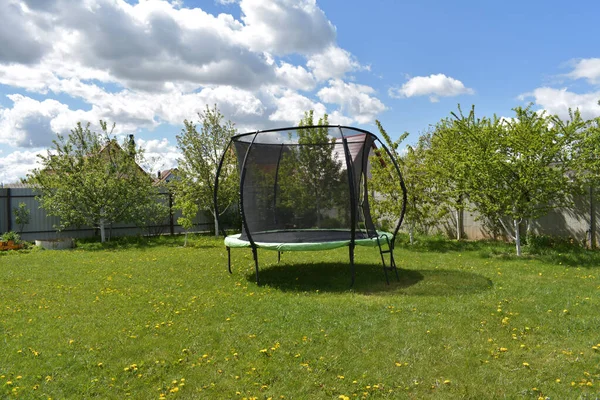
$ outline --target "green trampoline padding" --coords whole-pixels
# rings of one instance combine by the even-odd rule
[[[273,242],[265,242],[255,241],[256,247],[271,250],[282,251],[312,251],[327,250],[350,245],[351,239],[344,240],[313,242],[308,241],[306,242],[289,243]],[[236,248],[251,247],[250,241],[240,239],[241,234],[227,236],[224,241],[226,247]],[[354,240],[356,245],[373,247],[378,245],[376,236],[371,238],[363,238]],[[388,232],[377,231],[380,241],[386,242],[386,236],[389,241],[393,240],[393,234]]]

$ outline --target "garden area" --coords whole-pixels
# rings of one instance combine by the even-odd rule
[[[105,243],[92,240],[79,241],[74,250],[46,251],[34,248],[0,253],[0,340],[0,398],[145,398],[301,399],[458,398],[595,398],[600,386],[600,304],[599,253],[562,242],[538,241],[525,246],[522,257],[514,256],[514,245],[498,242],[467,242],[420,236],[409,246],[407,237],[400,237],[395,253],[400,279],[387,285],[376,248],[356,248],[357,277],[352,289],[346,247],[328,252],[286,252],[278,265],[276,252],[258,250],[261,263],[261,286],[256,285],[251,251],[232,249],[233,274],[227,273],[227,254],[220,237],[189,236],[186,248],[180,235],[149,238],[124,238]]]

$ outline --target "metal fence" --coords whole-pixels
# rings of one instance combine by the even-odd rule
[[[542,217],[532,221],[531,232],[536,235],[547,235],[567,238],[571,238],[584,245],[589,245],[591,240],[590,229],[600,218],[600,209],[594,206],[593,196],[585,196],[581,195],[574,198],[573,208],[557,208]],[[487,239],[506,239],[505,233],[484,222],[476,212],[464,212],[462,216],[463,224],[463,236],[470,240]],[[457,216],[455,214],[450,216],[445,220],[441,222],[432,230],[446,234],[450,237],[456,237],[457,224],[456,220]],[[599,230],[595,229],[596,244],[600,242]],[[525,226],[523,222],[522,227],[524,235]],[[510,225],[512,221],[504,221]]]
[[[0,233],[11,231],[19,231],[20,229],[15,220],[14,209],[18,207],[20,203],[24,203],[30,212],[30,222],[23,227],[21,238],[28,241],[39,240],[46,240],[64,237],[75,238],[92,237],[99,234],[96,228],[87,226],[69,228],[57,233],[56,227],[59,223],[59,217],[49,216],[36,199],[34,190],[30,188],[0,188]],[[171,212],[162,224],[139,227],[134,224],[114,224],[107,228],[107,234],[113,237],[120,236],[155,234],[174,234],[186,232],[177,222],[177,218],[181,217],[181,211],[173,209],[173,198],[171,193],[165,189],[160,190],[161,201],[168,205]],[[215,229],[213,219],[200,214],[195,219],[192,231],[207,231]]]
[[[32,188],[0,188],[0,233],[13,230],[20,231],[16,223],[13,209],[18,207],[19,203],[24,203],[31,213],[30,223],[24,226],[21,236],[24,240],[31,241],[38,239],[44,240],[64,237],[77,238],[92,237],[98,234],[97,229],[93,227],[69,228],[57,233],[55,227],[59,222],[59,218],[47,215],[44,209],[40,208]],[[600,211],[598,207],[594,209],[590,196],[577,196],[573,208],[557,209],[532,222],[532,231],[536,234],[569,237],[581,243],[589,243],[589,236],[592,211],[596,221],[600,219]],[[172,212],[163,224],[150,226],[141,228],[133,224],[114,224],[107,230],[110,236],[126,236],[142,234],[176,234],[186,232],[177,222],[182,212],[173,208],[172,194],[165,189],[161,189],[162,200],[168,205]],[[478,218],[478,214],[465,212],[462,216],[464,237],[472,240],[494,238],[504,238]],[[445,221],[441,221],[433,230],[444,233],[451,237],[456,237],[456,215],[450,215]],[[215,229],[212,218],[201,214],[196,217],[192,231],[207,231]],[[598,232],[596,232],[596,243],[600,242]]]

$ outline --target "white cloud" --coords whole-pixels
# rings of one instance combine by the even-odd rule
[[[589,83],[594,84],[600,84],[600,58],[590,58],[588,59],[583,59],[579,60],[575,63],[573,71],[566,75],[573,79],[587,79]]]
[[[439,101],[439,97],[450,97],[465,94],[474,94],[474,90],[466,87],[461,81],[447,76],[443,74],[433,74],[429,76],[418,76],[410,79],[399,88],[390,88],[388,92],[389,96],[395,98],[421,96],[429,96],[431,102],[435,102]]]
[[[25,64],[30,64],[39,61],[47,51],[48,39],[39,28],[36,24],[40,21],[28,8],[20,2],[15,0],[5,0],[0,3],[0,14],[2,17],[2,22],[0,25],[0,55],[0,63],[4,63],[15,62]]]
[[[289,87],[293,89],[308,91],[313,90],[316,85],[315,77],[302,66],[295,66],[286,62],[282,62],[280,66],[276,68],[276,74],[280,81],[281,85]]]
[[[566,119],[569,117],[568,113],[569,107],[573,110],[577,109],[581,112],[582,118],[587,119],[595,118],[600,116],[600,105],[597,104],[600,99],[600,91],[579,94],[569,91],[565,88],[561,89],[557,89],[546,87],[540,87],[531,92],[521,95],[520,98],[524,100],[529,98],[533,98],[534,102],[551,114],[555,114],[562,118]]]
[[[321,89],[316,95],[325,103],[336,104],[340,106],[340,112],[344,115],[346,115],[361,124],[373,122],[377,115],[386,110],[385,105],[377,98],[371,95],[375,93],[373,88],[365,85],[361,85],[353,83],[347,83],[338,79],[329,80],[329,86]]]
[[[368,86],[344,83],[340,79],[348,72],[366,69],[347,51],[335,46],[336,30],[314,0],[215,0],[238,7],[242,17],[238,19],[229,14],[212,15],[199,8],[189,8],[180,0],[83,0],[0,0],[0,44],[0,74],[1,95],[7,95],[13,104],[0,110],[0,143],[27,151],[51,144],[57,133],[67,133],[79,122],[97,124],[99,119],[117,123],[116,134],[136,132],[136,137],[163,124],[180,125],[184,119],[197,119],[196,113],[215,103],[227,119],[233,120],[240,131],[273,128],[284,123],[296,124],[307,109],[314,109],[318,116],[328,111],[323,102],[335,105],[329,117],[332,123],[368,122],[385,107]],[[146,141],[148,152],[166,158],[168,164],[173,161],[172,143]],[[332,78],[327,87],[315,94],[315,88]],[[345,98],[332,94],[331,90],[343,90]],[[171,149],[160,152],[157,145]],[[22,95],[23,89],[32,94]]]
[[[15,151],[7,155],[0,158],[0,183],[14,183],[18,182],[20,178],[25,177],[27,173],[28,173],[35,168],[40,168],[38,154],[48,154],[45,150],[36,149],[38,150]]]
[[[362,67],[353,57],[349,52],[336,46],[331,45],[322,52],[311,56],[306,64],[312,71],[314,75],[320,82],[331,78],[342,78],[346,72],[357,70],[369,69],[369,67]]]
[[[252,51],[268,51],[274,54],[281,55],[293,53],[308,54],[317,53],[332,44],[335,40],[335,28],[316,4],[316,0],[240,0],[240,6],[242,13],[242,20],[245,25],[241,31],[241,38]]]
[[[4,143],[26,148],[49,146],[56,137],[56,128],[52,126],[52,122],[56,116],[68,110],[67,106],[55,100],[47,99],[41,102],[19,94],[15,94],[7,96],[13,103],[13,108],[8,108],[0,109],[0,143]]]
[[[175,145],[171,144],[167,138],[146,140],[136,138],[136,144],[140,146],[144,151],[145,165],[141,165],[145,170],[154,174],[159,171],[176,167],[178,164],[177,160],[182,156]]]
[[[292,125],[296,125],[304,116],[305,111],[313,109],[318,117],[326,113],[326,108],[323,104],[315,102],[308,98],[292,91],[285,91],[283,95],[275,99],[276,109],[273,113],[269,115],[269,120],[286,122]]]

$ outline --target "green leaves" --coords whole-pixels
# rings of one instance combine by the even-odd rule
[[[294,225],[305,227],[320,227],[326,210],[338,207],[348,211],[337,214],[350,216],[350,208],[348,200],[347,172],[342,161],[336,158],[335,149],[335,141],[329,137],[328,117],[326,113],[317,123],[318,127],[297,130],[299,146],[284,154],[281,159],[279,178],[280,197],[279,206],[288,209]],[[314,110],[306,111],[304,118],[299,122],[299,126],[304,127],[314,126]]]
[[[239,183],[235,156],[231,150],[226,148],[236,131],[231,121],[224,121],[224,117],[215,105],[212,110],[207,106],[204,112],[198,114],[200,127],[199,132],[196,124],[188,120],[184,120],[184,127],[177,137],[178,147],[182,154],[182,158],[178,160],[179,164],[177,179],[173,181],[172,188],[174,192],[175,207],[182,210],[182,218],[177,219],[179,223],[187,229],[191,229],[193,225],[193,220],[200,210],[210,212],[215,220],[215,233],[218,234],[219,229],[214,208],[214,185],[217,169],[223,152],[227,150],[219,179],[219,214],[226,212],[233,203],[237,200]]]
[[[123,150],[128,144],[119,145],[113,134],[114,124],[109,128],[106,122],[100,120],[101,133],[91,132],[89,123],[84,126],[79,122],[67,137],[59,135],[48,155],[40,157],[43,168],[34,170],[26,179],[38,190],[40,204],[49,214],[60,217],[59,230],[72,226],[88,225],[100,228],[102,233],[102,241],[104,241],[104,227],[117,222],[133,222],[142,225],[147,217],[150,210],[158,200],[158,190],[152,186],[152,178],[137,165],[136,161],[143,162],[143,151],[139,148],[134,153]]]

